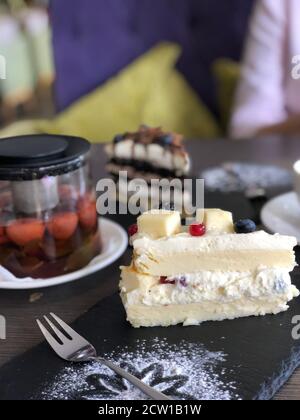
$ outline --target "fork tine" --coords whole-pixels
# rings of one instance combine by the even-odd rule
[[[60,343],[56,340],[54,338],[47,330],[38,318],[36,321],[40,329],[46,340],[52,348],[56,351],[57,347],[60,346]]]
[[[69,341],[69,338],[64,335],[52,322],[52,321],[48,319],[48,317],[44,315],[44,318],[47,322],[58,338],[60,339],[63,344],[68,341]]]
[[[65,331],[72,339],[78,339],[83,340],[85,339],[81,336],[75,331],[67,324],[61,319],[56,315],[54,313],[50,313],[50,314],[56,321]]]

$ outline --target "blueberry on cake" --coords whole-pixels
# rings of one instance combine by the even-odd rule
[[[295,257],[293,249],[297,243],[294,237],[268,234],[264,231],[257,231],[254,223],[247,219],[233,223],[231,213],[217,209],[197,210],[196,220],[188,228],[181,226],[180,214],[176,211],[160,210],[152,210],[141,215],[138,219],[136,227],[131,229],[133,250],[133,256],[131,266],[121,268],[121,280],[120,284],[121,296],[127,315],[127,319],[134,327],[167,326],[181,323],[185,325],[196,325],[209,320],[220,320],[279,313],[288,309],[288,302],[299,295],[299,291],[291,282],[290,273],[295,266]]]

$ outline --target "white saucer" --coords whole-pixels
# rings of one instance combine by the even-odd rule
[[[91,274],[106,267],[114,262],[123,254],[127,247],[128,241],[128,236],[124,229],[116,223],[102,217],[101,216],[100,223],[101,234],[103,239],[103,252],[92,260],[89,265],[77,271],[68,274],[47,279],[37,279],[27,278],[19,279],[14,276],[8,271],[2,267],[0,267],[0,289],[28,289],[43,288],[70,282]]]
[[[269,201],[263,208],[261,212],[261,219],[263,224],[269,231],[273,233],[277,233],[285,235],[294,236],[297,238],[298,244],[300,244],[300,202],[295,192],[289,192],[281,195]]]

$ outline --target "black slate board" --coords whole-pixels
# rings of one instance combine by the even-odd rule
[[[115,295],[99,302],[96,306],[77,320],[72,326],[94,344],[99,354],[108,353],[117,346],[120,348],[128,346],[133,352],[138,340],[146,340],[150,347],[154,337],[173,345],[183,340],[201,344],[210,352],[222,351],[227,355],[226,359],[217,369],[217,374],[226,369],[222,379],[225,383],[234,382],[237,386],[235,392],[242,399],[270,399],[286,381],[300,363],[300,340],[292,339],[292,320],[295,315],[300,315],[300,297],[292,302],[289,311],[273,316],[244,318],[231,321],[208,322],[196,327],[186,327],[178,326],[166,328],[148,328],[134,329],[125,320],[125,314],[119,296]],[[65,362],[56,357],[47,344],[44,343],[12,361],[0,369],[0,400],[37,399],[42,397],[41,392],[47,383],[52,383],[55,376],[66,366]],[[220,194],[206,193],[206,207],[221,207],[234,213],[236,218],[252,217],[253,210],[247,200],[240,194]],[[116,221],[126,226],[135,221],[132,216],[117,216]],[[294,284],[300,287],[300,271],[297,267],[292,276]],[[299,264],[300,254],[298,248],[296,253]],[[115,275],[119,276],[117,266]]]
[[[153,339],[165,340],[170,344],[180,343],[182,339],[188,342],[198,343],[210,351],[222,351],[227,355],[226,359],[217,369],[217,373],[225,369],[225,374],[221,378],[225,383],[233,382],[237,385],[235,392],[242,399],[270,399],[285,382],[300,363],[300,340],[294,340],[291,334],[293,317],[300,314],[300,298],[294,300],[289,311],[275,316],[253,317],[221,322],[208,322],[199,326],[187,327],[177,326],[166,328],[146,328],[134,329],[125,320],[125,315],[119,296],[115,295],[102,301],[74,323],[74,328],[94,344],[100,355],[111,351],[117,346],[122,349],[127,346],[133,350],[137,341],[144,340],[150,344]],[[41,399],[41,391],[47,383],[51,383],[54,377],[66,364],[54,355],[47,344],[42,344],[2,368],[0,374],[0,400],[21,399]]]

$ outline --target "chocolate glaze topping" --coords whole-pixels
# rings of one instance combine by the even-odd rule
[[[186,155],[186,151],[183,142],[183,136],[179,134],[175,133],[168,132],[164,132],[161,127],[152,128],[142,124],[137,132],[128,132],[123,134],[123,136],[119,135],[115,136],[114,144],[120,141],[124,141],[129,139],[133,141],[133,149],[135,144],[141,144],[146,146],[153,143],[157,143],[168,150],[173,153],[179,154]]]
[[[112,153],[110,153],[110,159],[107,165],[108,172],[113,173],[117,173],[121,170],[125,169],[131,173],[133,177],[142,174],[144,178],[148,178],[149,176],[163,178],[180,178],[187,173],[185,165],[189,166],[189,157],[185,149],[183,142],[183,136],[176,133],[164,132],[161,127],[152,128],[142,124],[137,132],[129,132],[122,134],[116,135],[112,144]],[[157,162],[153,163],[147,159],[147,147],[154,144],[160,145],[162,152],[161,161],[161,165]],[[131,145],[128,151],[128,155],[125,159],[117,155],[116,146],[122,142],[130,140]],[[145,159],[141,159],[136,155],[137,151],[136,145],[141,145],[145,147],[146,155]],[[164,157],[167,153],[171,155],[172,165],[166,169],[164,166]],[[176,157],[182,156],[183,168],[176,167]]]

